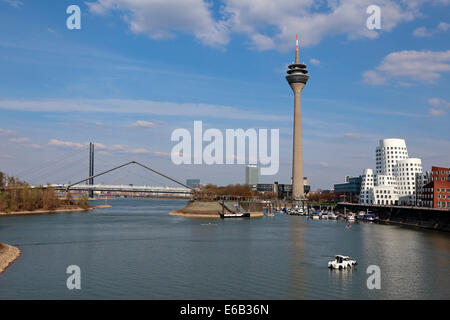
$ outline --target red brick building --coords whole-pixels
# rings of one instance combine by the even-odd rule
[[[431,172],[431,181],[423,187],[423,192],[422,201],[425,206],[435,208],[442,209],[446,209],[450,210],[450,168],[437,167],[433,166]]]

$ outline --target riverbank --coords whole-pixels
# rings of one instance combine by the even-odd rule
[[[222,206],[216,201],[190,201],[184,208],[171,211],[169,214],[173,216],[179,216],[191,218],[220,218],[220,214],[222,211]],[[250,218],[263,217],[263,212],[257,211],[250,211]]]
[[[0,244],[0,274],[4,272],[8,266],[12,264],[21,254],[21,252],[19,248],[7,244],[1,243]]]
[[[45,214],[54,214],[58,213],[77,212],[89,211],[91,210],[103,208],[109,208],[112,206],[110,205],[98,205],[93,207],[85,208],[78,207],[74,208],[61,208],[57,209],[49,210],[40,209],[31,211],[27,211],[5,212],[0,212],[0,216],[13,215],[24,215]]]

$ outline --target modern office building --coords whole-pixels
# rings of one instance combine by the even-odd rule
[[[345,198],[351,202],[356,201],[360,198],[359,197],[361,190],[362,176],[356,177],[345,176],[345,182],[343,183],[338,184],[334,184],[334,192],[339,194],[349,196]]]
[[[186,185],[192,188],[196,188],[200,187],[200,179],[187,179],[186,181]]]
[[[301,111],[301,93],[309,78],[307,74],[306,65],[299,62],[299,56],[298,35],[297,33],[296,44],[296,52],[295,63],[288,66],[286,79],[290,86],[294,94],[294,123],[293,146],[293,152],[292,175],[293,179],[292,183],[293,187],[292,195],[294,199],[304,199],[303,166],[302,134]]]
[[[421,176],[423,173],[421,159],[415,158],[409,158],[406,144],[404,139],[382,139],[376,149],[375,153],[376,157],[376,169],[374,174],[372,169],[365,169],[362,176],[361,184],[360,203],[365,204],[390,205],[416,205],[417,201],[417,177],[420,176],[420,181],[424,180]]]
[[[246,184],[251,186],[253,187],[257,185],[259,181],[259,170],[257,166],[255,165],[247,165],[246,168],[245,177],[246,175],[245,182]]]

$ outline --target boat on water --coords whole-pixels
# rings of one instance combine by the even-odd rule
[[[374,222],[378,221],[379,218],[374,214],[365,214],[362,220],[366,222]]]
[[[356,220],[355,216],[356,215],[351,212],[349,212],[348,214],[347,212],[346,219],[349,221],[354,221]]]
[[[357,265],[357,263],[356,259],[347,256],[341,255],[336,255],[334,260],[328,262],[328,268],[341,270],[344,269],[351,268]]]
[[[364,211],[359,211],[357,215],[354,217],[358,220],[363,220],[363,219],[366,214],[366,212]]]
[[[336,220],[338,217],[333,211],[329,211],[331,212],[328,212],[328,219],[332,220]]]
[[[250,218],[250,213],[246,212],[242,212],[238,213],[220,213],[220,217],[223,219],[228,218]]]

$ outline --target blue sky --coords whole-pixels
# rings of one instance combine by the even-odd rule
[[[0,170],[19,176],[33,183],[66,182],[82,178],[88,167],[86,141],[97,142],[96,171],[127,160],[140,160],[180,179],[199,178],[204,182],[223,184],[244,182],[244,167],[240,165],[173,165],[168,155],[175,143],[170,141],[171,132],[178,127],[193,130],[193,120],[202,120],[205,128],[280,128],[280,170],[277,175],[260,177],[262,182],[289,182],[291,166],[293,99],[291,91],[284,78],[287,65],[294,59],[296,32],[300,34],[300,59],[306,63],[311,77],[302,94],[304,153],[304,170],[314,188],[329,188],[342,181],[345,175],[359,175],[365,167],[374,167],[374,151],[379,139],[393,137],[406,139],[410,157],[421,157],[426,170],[432,165],[450,166],[450,81],[450,0],[410,1],[310,1],[269,1],[225,0],[216,2],[197,0],[160,1],[146,0],[36,1],[0,0]],[[107,183],[166,184],[163,180],[136,169],[127,169],[127,174],[115,174],[100,180]],[[375,3],[381,7],[381,30],[368,30],[366,7]],[[82,30],[68,30],[66,8],[72,4],[80,5]],[[53,166],[53,176],[47,176],[45,170]]]

